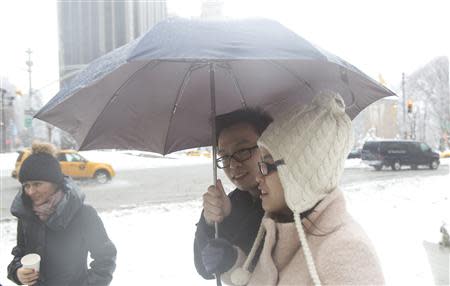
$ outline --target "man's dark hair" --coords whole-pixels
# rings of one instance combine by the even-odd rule
[[[216,116],[216,139],[218,140],[221,132],[225,129],[240,123],[246,123],[252,126],[255,132],[260,136],[267,127],[274,119],[266,112],[259,108],[243,108],[223,115]]]

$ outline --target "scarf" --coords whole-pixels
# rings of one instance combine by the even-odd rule
[[[58,204],[64,196],[63,192],[58,190],[58,191],[51,195],[48,200],[44,203],[40,205],[33,205],[32,209],[34,213],[38,216],[41,221],[47,221],[50,215],[54,213]]]

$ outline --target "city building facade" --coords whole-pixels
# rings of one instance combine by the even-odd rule
[[[143,34],[157,23],[167,17],[167,9],[166,2],[161,0],[157,1],[124,1],[110,0],[98,1],[65,0],[61,1],[57,1],[58,17],[59,57],[60,83],[60,88],[65,85],[84,67],[90,62],[114,49],[119,47],[129,42]]]

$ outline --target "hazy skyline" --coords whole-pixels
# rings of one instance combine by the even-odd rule
[[[224,0],[224,15],[229,18],[260,17],[272,18],[280,22],[311,42],[345,59],[375,79],[381,74],[391,88],[400,82],[402,72],[411,73],[436,57],[450,55],[450,2],[445,0],[415,1],[390,1],[386,0],[370,1],[345,0],[341,1],[253,1]],[[28,93],[28,77],[25,51],[30,47],[33,51],[33,87],[41,90],[47,100],[58,91],[58,54],[56,1],[50,0],[37,1],[27,0],[8,0],[0,2],[0,10],[4,12],[0,18],[0,34],[3,38],[0,48],[0,76],[6,77],[23,92]],[[200,15],[201,0],[167,0],[169,15],[177,15],[183,17],[196,17]]]

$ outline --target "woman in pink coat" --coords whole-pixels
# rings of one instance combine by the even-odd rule
[[[222,276],[223,281],[232,285],[376,285],[384,284],[384,279],[377,257],[367,236],[361,227],[350,215],[346,209],[344,196],[338,188],[338,183],[342,174],[346,157],[353,142],[351,120],[346,114],[344,102],[339,95],[329,92],[324,92],[317,96],[310,104],[296,107],[274,118],[274,122],[263,133],[258,142],[261,152],[260,175],[257,179],[261,193],[262,204],[266,214],[262,221],[258,235],[248,258],[240,249],[228,246],[226,241],[212,242],[204,253],[205,263],[218,262],[209,269],[225,273]],[[223,263],[224,258],[231,255],[235,264]],[[209,259],[211,253],[215,254],[217,259]]]

